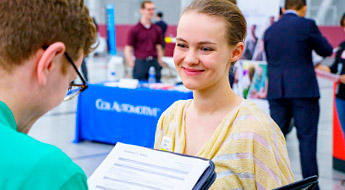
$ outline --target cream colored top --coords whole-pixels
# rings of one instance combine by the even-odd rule
[[[229,112],[217,127],[214,133],[207,143],[204,145],[196,156],[210,159],[215,163],[217,176],[216,180],[210,189],[214,190],[231,189],[271,189],[291,183],[295,180],[290,167],[290,163],[286,147],[285,139],[279,128],[273,120],[262,112],[256,105],[246,100],[244,100],[238,107]],[[192,100],[182,100],[176,102],[165,111],[161,116],[157,125],[154,148],[164,150],[180,153],[184,153],[186,144],[185,129],[185,109]]]

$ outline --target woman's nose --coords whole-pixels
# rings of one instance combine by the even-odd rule
[[[184,57],[184,62],[190,64],[197,64],[199,63],[199,59],[196,51],[192,49],[190,49],[186,54],[185,59]]]

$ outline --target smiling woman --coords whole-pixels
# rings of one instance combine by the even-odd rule
[[[291,170],[284,138],[279,128],[270,117],[266,115],[252,103],[236,96],[230,87],[228,79],[229,69],[242,55],[244,47],[243,41],[246,34],[246,22],[238,7],[229,0],[195,0],[185,9],[180,18],[177,30],[177,40],[173,58],[179,75],[184,85],[193,91],[194,99],[176,102],[162,114],[157,126],[155,144],[155,149],[166,149],[170,151],[212,159],[216,166],[217,178],[211,189],[272,189],[293,182],[294,178]]]
[[[229,45],[224,38],[226,35],[225,25],[222,19],[217,17],[213,17],[197,12],[186,12],[181,18],[179,24],[177,38],[177,43],[174,55],[174,61],[178,72],[184,84],[188,88],[193,89],[204,90],[215,85],[223,85],[219,83],[227,82],[227,76],[229,68],[233,62],[234,62],[241,56],[244,44],[241,42],[235,45]],[[212,29],[208,26],[212,25]]]

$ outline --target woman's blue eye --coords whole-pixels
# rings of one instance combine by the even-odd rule
[[[182,48],[186,48],[186,45],[184,44],[177,44],[177,46]]]
[[[204,51],[212,51],[214,49],[207,47],[202,47],[201,50]]]

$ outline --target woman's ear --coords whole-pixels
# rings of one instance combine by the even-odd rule
[[[242,42],[237,43],[232,49],[232,52],[230,60],[230,62],[235,62],[241,58],[244,50],[244,43]]]
[[[60,63],[63,57],[65,50],[65,45],[61,42],[56,42],[52,44],[46,49],[42,52],[40,57],[37,61],[37,72],[38,80],[39,84],[44,85],[47,83],[47,79],[48,75],[52,72],[53,68],[56,67],[56,63]]]

